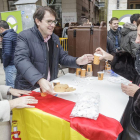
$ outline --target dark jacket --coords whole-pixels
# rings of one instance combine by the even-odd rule
[[[50,72],[51,80],[57,78],[58,70],[58,64],[59,64],[66,66],[75,68],[79,66],[76,63],[76,58],[68,55],[63,49],[61,45],[60,44],[58,36],[54,34],[52,34],[51,38],[48,42],[49,48],[50,46],[53,51],[51,56],[49,56],[47,49],[46,42],[45,44],[43,37],[35,25],[34,27],[27,30],[22,31],[18,36],[16,49],[15,52],[15,60],[14,58],[16,69],[17,67],[17,74],[15,84],[15,88],[20,89],[32,90],[38,87],[40,87],[36,84],[39,79],[43,78],[47,79],[49,64],[49,59],[53,59],[50,61],[51,63],[51,68]]]
[[[3,63],[4,67],[7,67],[9,65],[14,65],[14,54],[17,41],[17,34],[13,29],[9,29],[2,33],[3,37],[2,46],[2,55]]]
[[[139,86],[140,82],[140,77],[137,72],[135,68],[135,58],[131,56],[131,54],[127,52],[119,52],[115,54],[114,57],[113,61],[111,63],[112,70],[118,74],[133,82],[135,84]],[[129,101],[125,110],[124,114],[122,118],[121,123],[124,129],[123,133],[120,136],[119,140],[126,140],[126,133],[125,133],[128,128],[127,129],[130,119],[130,115],[133,111],[136,116],[140,116],[140,89],[135,93],[134,97],[129,97]],[[134,124],[137,128],[138,130],[138,127],[140,132],[140,119],[137,119],[136,117],[135,122],[138,122]]]
[[[111,54],[114,54],[116,51],[113,45],[113,43],[111,39],[107,36],[107,52]]]
[[[140,46],[139,44],[135,43],[135,42],[137,35],[137,26],[133,24],[129,23],[125,23],[123,26],[123,27],[121,31],[121,46],[120,44],[121,50],[123,50],[130,53],[133,57],[134,55],[135,57],[136,51]]]
[[[116,34],[118,37],[118,42],[119,48],[115,48],[117,47],[115,46],[116,42],[116,39],[115,34],[111,33],[114,32],[110,30],[112,29],[110,29],[107,34],[107,35],[111,40],[113,43],[113,47],[114,45],[115,50],[118,49],[119,51],[120,47],[121,41],[121,37],[120,30],[117,30]]]

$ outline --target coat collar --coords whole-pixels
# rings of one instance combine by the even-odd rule
[[[3,37],[6,33],[10,32],[14,32],[14,30],[13,29],[9,29],[5,31],[2,33]]]
[[[33,25],[35,26],[31,29],[34,33],[35,32],[38,37],[39,38],[40,38],[43,43],[44,41],[44,39],[42,35],[38,29],[36,25]],[[57,44],[58,44],[58,37],[53,33],[51,36],[52,40]]]

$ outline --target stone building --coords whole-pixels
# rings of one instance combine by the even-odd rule
[[[0,12],[4,12],[4,11],[13,11],[13,10],[16,10],[16,8],[14,4],[15,2],[17,2],[18,0],[0,0]],[[37,2],[36,3],[37,5],[48,5],[46,4],[46,0],[36,0]],[[23,0],[20,0],[23,1]],[[25,1],[25,0],[24,0]]]
[[[47,5],[54,9],[57,12],[58,18],[59,21],[62,26],[67,22],[79,22],[81,17],[82,16],[86,16],[91,22],[96,23],[99,21],[103,20],[104,18],[103,14],[105,13],[102,7],[105,7],[101,4],[105,1],[108,1],[106,0],[35,0],[37,1],[36,4],[39,5]],[[9,11],[17,10],[14,4],[14,3],[18,1],[18,0],[4,0],[0,0],[1,5],[0,6],[0,12]],[[20,1],[26,1],[24,0],[19,0]],[[102,16],[99,16],[100,15]]]
[[[98,20],[99,22],[99,9],[95,4],[95,2],[98,0],[48,0],[48,6],[52,7],[56,12],[57,10],[58,17],[63,27],[65,23],[74,22],[79,22],[81,17],[82,16],[86,16],[91,22],[96,23]]]

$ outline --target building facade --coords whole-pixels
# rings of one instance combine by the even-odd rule
[[[11,11],[16,10],[16,6],[13,4],[19,0],[0,0],[0,12]],[[46,0],[35,0],[37,1],[36,4],[38,5],[42,5],[43,6],[47,5]]]
[[[103,15],[108,12],[104,12],[104,5],[102,8],[102,2],[103,4],[105,0],[35,0],[37,1],[36,4],[39,5],[47,5],[51,7],[51,8],[55,10],[58,16],[58,20],[60,24],[64,27],[64,24],[68,22],[79,22],[81,17],[82,16],[86,16],[92,23],[96,23],[99,21],[104,20],[104,16]],[[0,12],[11,11],[16,10],[16,6],[13,4],[19,0],[0,0],[1,3],[0,8]]]
[[[107,21],[108,23],[111,18],[112,16],[112,10],[117,10],[118,9],[122,10],[131,9],[140,9],[140,0],[108,0],[108,8],[107,6],[108,12]],[[109,26],[108,24],[108,28],[109,30]]]
[[[80,22],[81,16],[83,16],[87,17],[90,21],[94,23],[97,20],[99,20],[95,18],[99,16],[95,16],[100,12],[94,12],[96,11],[95,4],[95,0],[54,0],[53,4],[52,2],[51,4],[51,0],[48,1],[48,6],[52,7],[56,12],[57,10],[57,14],[60,13],[58,16],[58,20],[59,18],[60,20],[63,28],[65,23],[76,22]]]

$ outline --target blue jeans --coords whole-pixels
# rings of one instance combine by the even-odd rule
[[[14,65],[10,65],[4,68],[6,80],[6,85],[9,86],[13,87],[14,89],[15,80],[17,72],[17,71]]]

